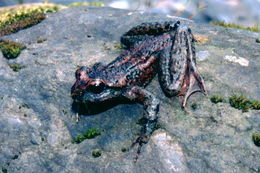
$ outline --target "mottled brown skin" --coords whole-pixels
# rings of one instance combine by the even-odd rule
[[[71,90],[71,95],[75,101],[83,103],[96,103],[106,101],[115,98],[125,98],[131,101],[137,102],[144,105],[144,116],[148,121],[142,129],[141,134],[135,142],[139,144],[138,155],[143,144],[148,142],[149,138],[155,127],[157,122],[157,114],[159,110],[159,100],[151,93],[143,88],[150,83],[154,76],[158,73],[160,85],[166,96],[170,97],[177,96],[183,96],[182,107],[185,107],[188,97],[195,92],[201,92],[206,94],[203,81],[197,69],[194,42],[194,38],[189,28],[179,28],[180,22],[176,22],[154,23],[144,23],[133,28],[126,33],[121,38],[121,43],[127,48],[119,57],[107,65],[103,65],[98,63],[91,68],[84,66],[80,68],[76,71],[76,81]]]

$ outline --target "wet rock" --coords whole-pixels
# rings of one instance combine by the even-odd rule
[[[202,173],[207,172],[260,172],[260,154],[259,147],[255,145],[252,139],[252,134],[260,131],[259,110],[250,110],[244,113],[230,106],[228,102],[222,102],[215,104],[210,101],[210,96],[215,95],[223,97],[225,100],[234,93],[241,93],[251,99],[259,100],[260,96],[259,71],[260,67],[259,56],[259,44],[254,41],[260,36],[256,33],[207,25],[198,24],[186,19],[141,13],[134,11],[117,10],[110,8],[79,7],[63,10],[54,14],[49,14],[45,20],[35,26],[1,38],[25,44],[27,48],[15,59],[6,59],[0,54],[0,169],[10,172],[60,172],[186,172]],[[196,42],[197,53],[202,58],[201,51],[208,51],[207,59],[198,62],[198,67],[205,81],[209,96],[205,97],[200,94],[195,94],[190,98],[187,107],[191,114],[186,114],[180,109],[181,98],[174,98],[170,99],[164,96],[156,79],[146,88],[157,95],[161,102],[159,117],[160,129],[155,131],[149,142],[143,148],[137,162],[133,162],[136,152],[136,147],[127,150],[137,137],[141,127],[137,122],[142,117],[143,107],[137,104],[118,104],[95,114],[82,114],[78,123],[73,119],[76,115],[72,108],[72,100],[70,94],[70,89],[75,80],[74,73],[79,65],[86,65],[90,66],[96,62],[109,63],[119,55],[121,50],[114,48],[119,44],[120,36],[132,27],[144,22],[161,21],[167,20],[180,20],[182,24],[190,27],[194,33],[202,35],[208,38],[209,42],[201,44]],[[100,129],[102,134],[92,139],[87,139],[78,144],[72,143],[73,139],[90,128]],[[248,67],[223,59],[226,55],[238,57],[245,57],[249,62]],[[9,66],[10,62],[26,66],[15,73]],[[92,151],[100,151],[101,155],[93,158]],[[196,103],[196,109],[190,108]]]

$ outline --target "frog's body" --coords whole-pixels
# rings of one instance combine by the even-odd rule
[[[80,68],[76,72],[76,81],[71,90],[71,93],[74,100],[85,103],[90,102],[100,102],[116,98],[126,98],[132,101],[138,102],[144,105],[145,112],[144,116],[148,119],[147,123],[144,127],[141,136],[136,141],[141,145],[146,142],[151,133],[157,121],[157,115],[159,108],[159,100],[152,94],[143,88],[149,83],[158,72],[159,80],[161,87],[166,95],[170,97],[175,96],[183,96],[182,108],[184,107],[189,96],[196,91],[206,93],[203,80],[200,76],[197,69],[196,64],[194,41],[190,28],[179,28],[180,21],[175,22],[154,23],[145,23],[133,28],[121,37],[121,42],[126,46],[126,50],[117,58],[106,66],[98,63],[91,68],[85,66]]]

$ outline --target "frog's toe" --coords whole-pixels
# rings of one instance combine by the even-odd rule
[[[182,107],[185,108],[188,98],[193,94],[197,92],[200,92],[204,94],[205,95],[207,95],[207,91],[205,89],[204,82],[199,73],[198,72],[194,72],[190,74],[189,75],[189,76],[186,81],[185,84],[186,82],[186,88],[185,86],[186,91],[184,95],[183,93]]]
[[[136,140],[131,146],[131,148],[135,146],[137,143],[138,145],[138,146],[136,154],[134,158],[134,162],[136,162],[138,159],[141,152],[141,149],[143,145],[144,144],[148,143],[149,139],[150,139],[150,135],[141,135],[143,136],[139,136]]]

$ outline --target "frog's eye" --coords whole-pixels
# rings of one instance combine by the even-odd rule
[[[88,90],[93,93],[98,94],[104,91],[105,87],[106,87],[104,83],[101,83],[97,85],[93,85],[89,86]]]
[[[180,25],[180,21],[176,21],[175,23],[171,23],[170,26],[170,30],[174,30],[178,28]]]
[[[76,79],[79,79],[81,75],[83,75],[87,76],[87,75],[90,70],[89,68],[85,66],[81,66],[80,68],[76,70],[75,75]]]

